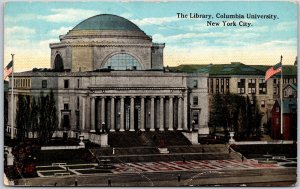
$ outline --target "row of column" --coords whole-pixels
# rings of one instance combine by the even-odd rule
[[[178,127],[177,130],[187,130],[187,95],[177,96],[178,100],[178,106],[177,115],[174,115],[174,96],[168,96],[169,102],[169,107],[165,110],[168,110],[168,127],[169,130],[173,130],[174,124],[174,116],[178,116],[177,123]],[[102,124],[104,121],[106,128],[109,124],[110,131],[114,131],[117,130],[115,119],[116,115],[115,111],[116,103],[116,97],[114,96],[109,97],[101,96],[101,110],[100,119],[98,119],[98,123]],[[130,100],[129,106],[130,106],[129,116],[130,116],[129,128],[126,129],[130,131],[135,131],[134,125],[135,119],[135,99],[138,96],[129,96]],[[165,118],[164,105],[166,96],[159,96],[159,130],[161,131],[165,130],[164,126]],[[119,131],[125,131],[125,96],[120,96],[120,108],[119,115],[120,119],[119,124]],[[96,97],[91,97],[90,100],[91,105],[90,111],[91,121],[90,125],[91,125],[90,131],[95,133],[96,127],[96,109],[95,111],[96,103]],[[145,120],[145,96],[139,96],[140,100],[140,130],[144,132],[146,127]],[[150,116],[150,131],[155,131],[155,96],[151,96],[149,116]],[[110,112],[106,111],[105,102],[106,97],[110,99]],[[105,123],[106,117],[105,113],[111,113],[106,116],[110,116],[110,123]]]

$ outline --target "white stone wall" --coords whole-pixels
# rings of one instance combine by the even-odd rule
[[[208,128],[209,112],[208,106],[209,107],[208,99],[207,76],[199,75],[188,76],[188,86],[191,90],[189,98],[190,110],[190,115],[189,120],[190,118],[190,123],[191,125],[193,120],[192,115],[192,110],[200,110],[199,113],[199,127],[198,131],[199,133],[203,131],[203,128]],[[198,105],[194,105],[193,102],[193,98],[194,96],[198,97]],[[195,79],[197,81],[197,85],[198,85],[195,89],[194,84],[194,83]]]
[[[37,95],[42,90],[50,92],[50,88],[44,89],[41,88],[41,82],[44,78],[50,84],[47,86],[53,88],[54,92],[58,94],[57,99],[57,104],[59,128],[63,130],[62,118],[64,107],[65,103],[69,104],[70,113],[64,112],[69,115],[70,121],[70,129],[72,130],[76,129],[76,110],[79,110],[80,114],[80,120],[79,125],[82,131],[90,131],[92,118],[91,109],[91,97],[95,97],[106,96],[110,103],[110,96],[138,96],[147,96],[149,102],[151,96],[155,96],[157,101],[156,109],[159,110],[159,102],[160,96],[166,96],[165,103],[165,116],[164,120],[167,128],[169,124],[168,112],[169,110],[169,96],[174,98],[174,103],[173,107],[177,108],[178,97],[183,97],[182,102],[182,127],[187,128],[183,123],[188,124],[190,119],[188,113],[190,106],[189,102],[185,101],[188,105],[185,107],[184,102],[185,94],[188,88],[190,89],[191,95],[197,95],[199,99],[197,107],[200,111],[199,118],[199,123],[200,127],[207,127],[208,116],[207,87],[207,76],[199,75],[195,75],[191,76],[187,74],[156,71],[114,71],[110,72],[85,72],[67,73],[39,72],[39,77],[35,77],[36,73],[32,72],[31,75],[33,82],[32,89],[34,87]],[[198,80],[198,88],[192,88],[193,80]],[[69,80],[69,88],[64,88],[64,81]],[[176,127],[178,123],[177,117],[175,117],[174,126]],[[77,97],[79,97],[79,108],[77,108]],[[174,111],[174,117],[178,111],[179,110],[174,110]],[[146,112],[150,111],[150,104],[147,111]],[[31,94],[31,90],[26,91]],[[95,113],[95,117],[100,116]],[[187,99],[191,99],[189,95]],[[56,83],[55,86],[51,83]],[[156,119],[157,125],[159,123]],[[78,79],[79,81],[79,88],[78,85]],[[95,100],[95,106],[97,101]]]

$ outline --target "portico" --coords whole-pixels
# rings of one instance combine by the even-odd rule
[[[89,99],[90,103],[90,132],[100,131],[104,129],[111,132],[118,131],[153,131],[157,130],[161,131],[168,130],[187,130],[187,116],[184,115],[184,105],[187,104],[187,95],[183,95],[188,91],[184,88],[173,88],[165,89],[145,88],[117,89],[106,89],[94,87],[90,89]],[[86,113],[86,106],[82,106],[82,114]],[[82,102],[85,102],[86,97],[82,97]],[[84,118],[81,125],[86,125]],[[83,115],[80,117],[85,117],[89,115]]]

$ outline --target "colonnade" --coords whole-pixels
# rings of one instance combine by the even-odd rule
[[[168,96],[94,96],[90,97],[90,132],[95,132],[96,130],[119,131],[136,131],[138,130],[143,131],[148,130],[152,131],[157,130],[161,131],[168,130],[187,130],[187,96],[183,95],[172,95]]]

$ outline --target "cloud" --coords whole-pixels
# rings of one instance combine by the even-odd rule
[[[292,30],[296,31],[295,29],[297,25],[297,22],[295,21],[291,21],[289,22],[281,22],[277,24],[278,25],[274,27],[276,31],[287,31]]]
[[[222,37],[226,37],[230,35],[230,34],[222,32],[209,32],[205,33],[189,33],[181,34],[166,36],[159,34],[154,34],[153,36],[153,40],[156,41],[160,41],[176,43],[178,41],[183,39],[187,39],[198,38],[195,40],[197,40],[201,38],[206,38],[210,37],[213,38]]]
[[[77,22],[87,18],[95,15],[100,14],[100,12],[93,10],[75,9],[72,8],[68,9],[51,9],[52,14],[46,15],[40,15],[36,17],[39,19],[44,20],[48,22],[60,23],[64,23],[69,22],[67,23]]]
[[[37,15],[35,14],[22,14],[18,15],[10,16],[4,15],[4,22],[10,23],[14,23],[24,21],[32,20],[37,19]]]
[[[133,17],[133,14],[131,13],[123,13],[118,16],[120,16],[128,19]]]
[[[236,28],[232,29],[228,29],[224,30],[227,31],[237,33],[244,33],[253,32],[258,33],[258,32],[260,33],[269,31],[271,29],[267,26],[253,26],[251,27],[244,27],[236,29]]]
[[[36,33],[36,31],[34,29],[26,27],[16,26],[12,26],[14,27],[8,27],[4,29],[4,36],[7,38],[21,38],[26,39],[31,35],[37,34]]]
[[[61,28],[51,30],[50,32],[49,30],[49,34],[52,36],[58,37],[59,35],[63,35],[67,33],[67,32],[73,28],[74,27],[59,27]]]
[[[260,45],[264,47],[272,47],[279,46],[277,47],[291,46],[295,46],[295,50],[297,47],[297,39],[291,39],[287,40],[274,40],[267,42],[261,43]]]
[[[131,21],[136,24],[140,26],[151,25],[159,25],[172,22],[180,20],[176,17],[162,17],[156,18],[152,17],[152,18],[135,19],[133,19]]]
[[[45,48],[49,49],[49,44],[52,43],[57,43],[60,41],[57,39],[50,39],[46,40],[39,41],[39,44],[38,42],[39,47],[45,49]]]

